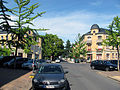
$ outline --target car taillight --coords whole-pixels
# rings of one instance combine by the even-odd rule
[[[34,67],[34,63],[33,62],[32,67]]]

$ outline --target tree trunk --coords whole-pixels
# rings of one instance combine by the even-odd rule
[[[16,47],[15,53],[14,64],[14,70],[16,67],[16,60],[18,48]]]
[[[119,45],[117,43],[117,49],[118,57],[118,61],[117,66],[119,72]]]

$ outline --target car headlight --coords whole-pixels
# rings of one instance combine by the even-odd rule
[[[64,83],[65,81],[66,80],[62,79],[58,82],[60,83]]]
[[[110,66],[110,68],[113,68],[113,66]]]
[[[36,79],[32,80],[36,83],[39,81]]]

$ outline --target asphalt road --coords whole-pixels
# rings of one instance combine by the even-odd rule
[[[70,86],[70,90],[120,90],[120,83],[116,81],[106,77],[99,75],[96,70],[91,70],[89,66],[89,64],[78,64],[74,63],[74,64],[63,62],[65,63],[61,63],[65,71],[69,71],[69,72],[66,76],[68,79]]]

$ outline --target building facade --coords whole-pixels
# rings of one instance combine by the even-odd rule
[[[17,56],[20,56],[24,58],[36,59],[34,58],[41,59],[42,57],[41,46],[42,42],[41,44],[42,41],[41,38],[39,38],[35,41],[37,41],[37,45],[32,45],[31,48],[32,46],[31,50],[32,49],[30,53],[26,54],[28,53],[25,53],[23,49],[19,48],[18,51]],[[11,34],[7,35],[8,34],[4,31],[0,30],[0,40],[1,40],[5,39],[3,40],[9,39],[7,40],[12,40],[12,38]],[[1,49],[2,48],[6,47],[4,48],[10,48],[8,46],[4,44],[0,44]],[[15,51],[12,51],[10,56],[14,56],[15,55]],[[34,35],[31,31],[27,33],[29,33],[29,35]],[[11,47],[14,48],[16,47]]]
[[[83,40],[86,42],[87,50],[88,51],[86,59],[91,61],[96,60],[117,60],[117,55],[118,57],[117,52],[116,48],[114,48],[111,46],[107,46],[103,45],[103,40],[107,39],[108,35],[106,32],[107,29],[102,28],[98,28],[100,27],[96,24],[94,24],[93,26],[92,24],[90,31],[87,33],[83,35],[84,40],[83,38]]]

